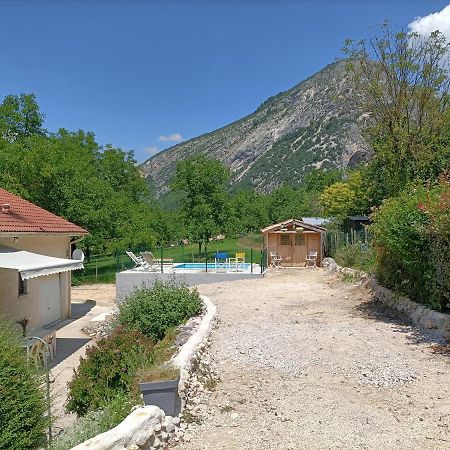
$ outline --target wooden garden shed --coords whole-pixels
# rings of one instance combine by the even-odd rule
[[[307,255],[317,253],[316,265],[321,267],[323,258],[324,236],[326,229],[320,226],[309,224],[300,219],[291,219],[286,221],[269,226],[261,230],[263,236],[264,248],[267,250],[268,264],[273,266],[273,260],[278,258],[280,266],[289,267],[301,267],[306,265]]]

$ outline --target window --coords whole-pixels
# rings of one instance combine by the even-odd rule
[[[305,236],[302,234],[296,234],[295,239],[295,244],[296,246],[305,245]]]
[[[290,245],[290,236],[288,235],[281,235],[280,238],[281,238],[280,241],[281,245]]]
[[[22,275],[18,274],[18,295],[24,295],[28,293],[27,286],[27,280],[22,280],[21,276]]]

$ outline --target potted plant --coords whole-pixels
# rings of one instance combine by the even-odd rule
[[[181,411],[181,401],[179,396],[178,387],[180,377],[178,369],[166,366],[161,366],[141,372],[138,379],[140,379],[139,386],[145,405],[155,405],[162,409],[166,414],[174,417],[179,415]]]

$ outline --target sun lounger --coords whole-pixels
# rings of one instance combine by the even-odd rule
[[[140,270],[148,270],[152,268],[150,266],[142,256],[136,256],[133,252],[129,251],[126,251],[126,254],[131,258],[135,265],[133,269]]]
[[[142,257],[149,265],[153,267],[154,265],[158,267],[160,267],[161,263],[162,260],[162,265],[173,265],[173,259],[169,258],[164,258],[161,260],[161,258],[156,258],[153,254],[152,252],[148,251],[144,252],[140,252]]]

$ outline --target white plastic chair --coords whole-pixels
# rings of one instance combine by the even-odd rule
[[[270,256],[270,262],[269,267],[275,267],[273,268],[280,267],[281,265],[282,258],[275,253],[273,252],[269,252]]]
[[[148,270],[152,268],[150,266],[141,255],[141,257],[136,256],[133,252],[130,251],[126,251],[126,254],[131,258],[135,265],[132,269],[137,269]]]
[[[309,251],[305,261],[305,267],[309,266],[312,262],[313,267],[317,267],[317,260],[318,252],[316,251]]]

